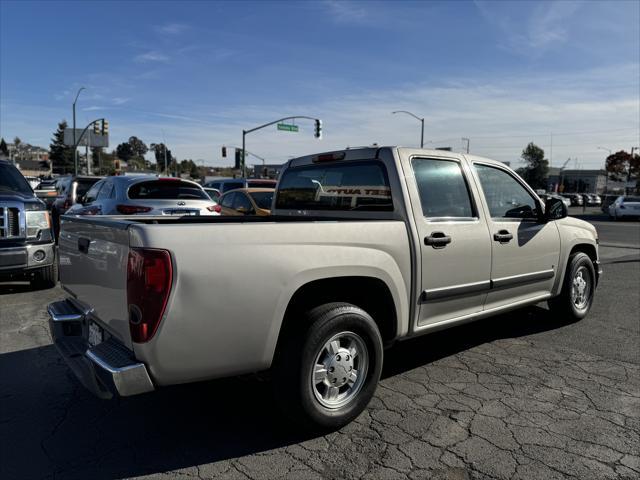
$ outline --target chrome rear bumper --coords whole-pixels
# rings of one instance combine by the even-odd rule
[[[49,324],[52,337],[55,345],[66,362],[84,386],[98,397],[108,399],[115,395],[122,396],[136,395],[154,390],[154,386],[144,364],[135,359],[132,352],[125,347],[114,337],[110,337],[93,347],[87,341],[89,324],[87,316],[88,312],[82,312],[69,299],[52,303],[47,308],[50,317]]]

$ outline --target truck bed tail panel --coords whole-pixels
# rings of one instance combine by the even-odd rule
[[[92,309],[92,317],[127,347],[132,348],[128,319],[126,282],[127,278],[127,264],[129,249],[129,236],[127,228],[113,228],[113,225],[102,225],[98,222],[88,222],[64,216],[59,241],[60,271],[60,279],[65,288],[75,296],[76,300]]]

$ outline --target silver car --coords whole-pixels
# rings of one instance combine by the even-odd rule
[[[66,213],[70,215],[172,215],[181,216],[188,215],[211,216],[220,215],[216,209],[217,205],[207,194],[199,184],[183,179],[150,175],[139,176],[113,176],[107,177],[94,184],[79,202],[71,207]]]

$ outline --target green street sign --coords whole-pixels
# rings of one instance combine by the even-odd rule
[[[278,123],[277,125],[277,129],[279,130],[293,132],[298,132],[298,126],[296,125],[282,123]]]

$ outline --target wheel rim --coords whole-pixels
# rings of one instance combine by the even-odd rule
[[[575,273],[572,281],[571,296],[573,304],[577,310],[585,310],[588,306],[591,294],[591,280],[590,275],[586,267],[580,266]]]
[[[317,352],[310,379],[315,398],[324,407],[328,409],[337,409],[343,407],[354,399],[362,388],[367,375],[369,359],[366,344],[360,336],[352,332],[341,332],[331,337]]]

